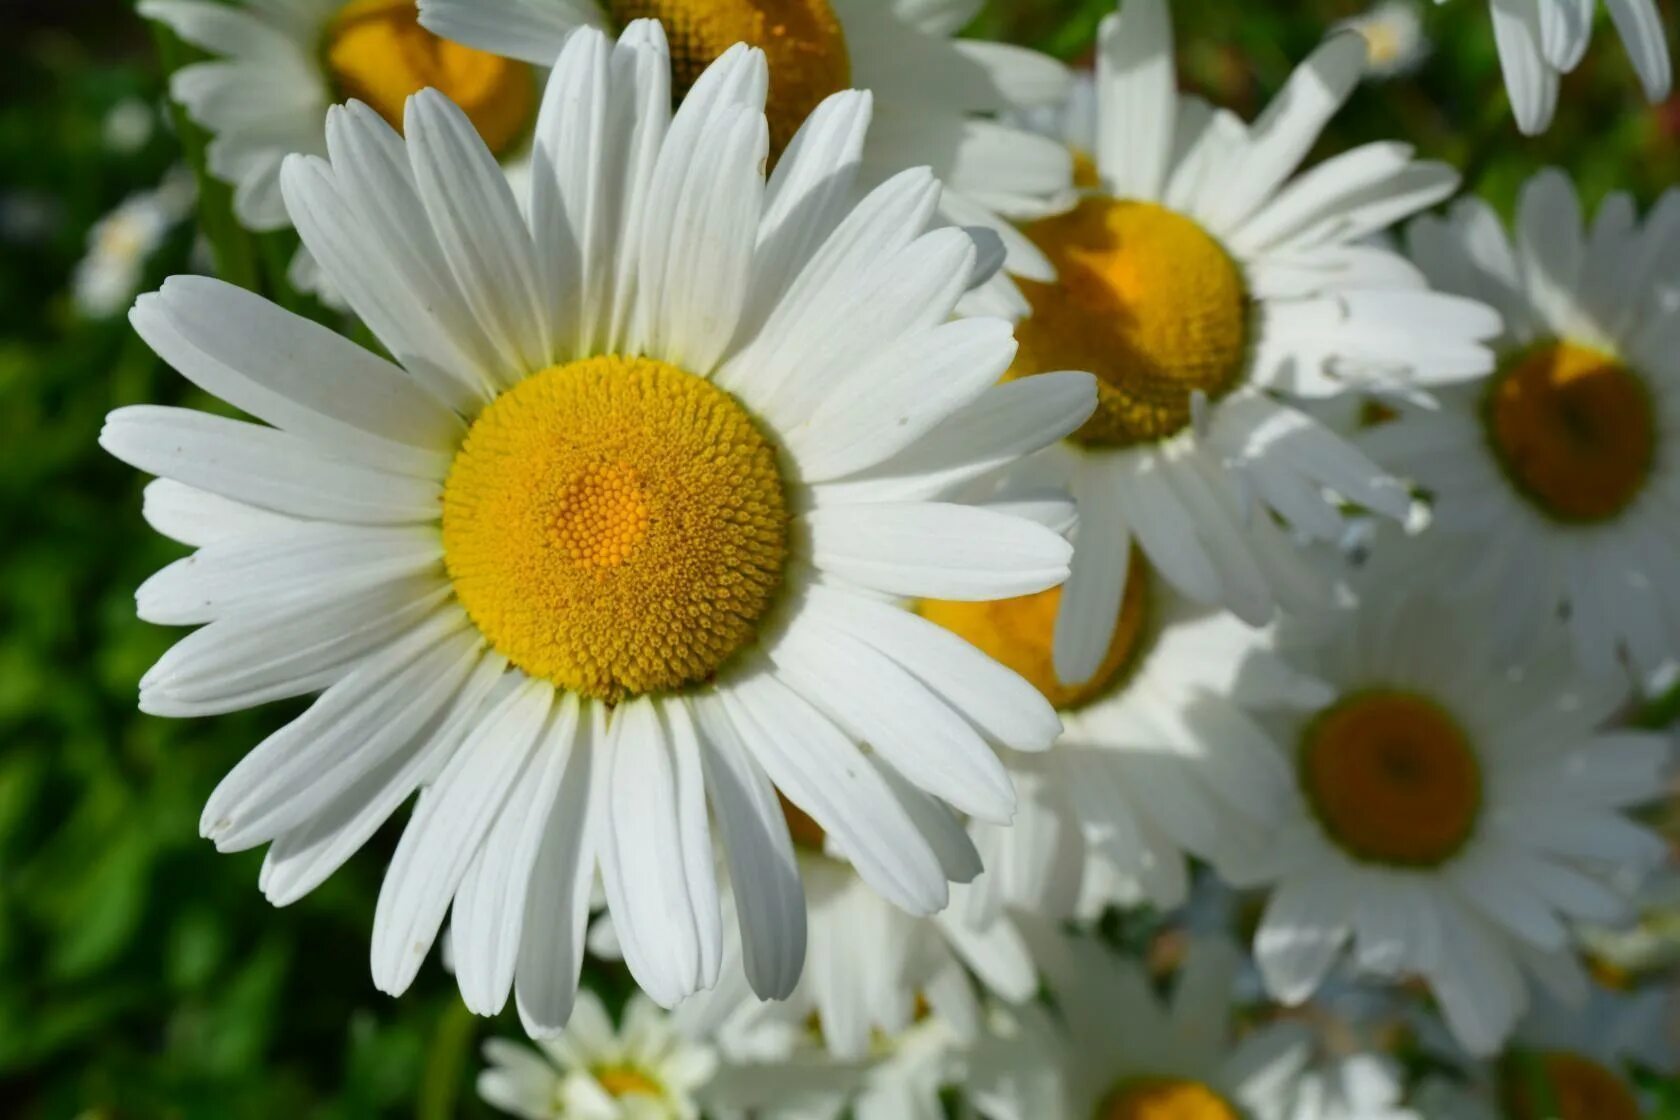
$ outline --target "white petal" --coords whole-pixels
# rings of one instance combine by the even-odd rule
[[[1126,0],[1118,13],[1105,18],[1099,32],[1097,71],[1100,127],[1095,155],[1106,188],[1119,197],[1158,200],[1165,188],[1177,112],[1177,84],[1172,23],[1166,0]]]

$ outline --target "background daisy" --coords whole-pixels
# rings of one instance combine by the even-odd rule
[[[1614,919],[1627,911],[1623,883],[1663,859],[1664,842],[1624,814],[1658,790],[1670,751],[1663,736],[1606,728],[1626,700],[1622,688],[1580,685],[1565,650],[1539,651],[1515,672],[1490,655],[1485,634],[1468,611],[1385,587],[1366,587],[1367,600],[1329,633],[1287,626],[1279,639],[1301,670],[1315,673],[1335,689],[1335,699],[1308,717],[1279,724],[1276,739],[1295,775],[1294,798],[1267,842],[1221,865],[1237,881],[1265,884],[1270,891],[1254,945],[1269,992],[1288,1004],[1308,999],[1348,948],[1359,969],[1391,980],[1415,975],[1426,981],[1458,1040],[1474,1054],[1497,1052],[1528,1005],[1531,976],[1567,999],[1585,992],[1584,974],[1573,953],[1572,921]]]
[[[807,114],[826,96],[848,87],[870,91],[876,102],[876,118],[862,150],[863,185],[872,185],[907,167],[930,166],[945,186],[940,210],[953,223],[988,227],[1003,237],[1011,272],[1047,281],[1054,276],[1050,263],[1008,223],[1062,210],[1071,204],[1071,159],[1061,146],[992,118],[1001,112],[1054,104],[1068,91],[1068,71],[1047,56],[1007,44],[953,38],[979,11],[982,0],[803,0],[766,6],[754,0],[423,0],[421,22],[441,36],[508,57],[548,66],[558,54],[567,34],[577,26],[616,26],[641,17],[661,19],[674,46],[673,90],[680,98],[707,64],[738,39],[762,48],[768,55],[771,76],[768,106],[772,154],[779,153]],[[964,306],[972,313],[1017,314],[1024,310],[1019,294],[1005,284],[989,286]]]
[[[1428,586],[1450,599],[1492,603],[1490,622],[1507,656],[1518,656],[1561,618],[1587,672],[1619,675],[1624,657],[1648,688],[1672,678],[1680,648],[1680,590],[1668,576],[1680,558],[1674,527],[1680,510],[1680,361],[1673,342],[1680,320],[1680,294],[1667,263],[1680,244],[1680,194],[1671,195],[1643,222],[1626,195],[1611,195],[1586,228],[1574,186],[1555,169],[1526,183],[1511,236],[1485,202],[1463,199],[1444,217],[1422,217],[1407,230],[1412,257],[1439,287],[1487,302],[1506,322],[1493,375],[1440,396],[1438,409],[1395,404],[1395,420],[1372,429],[1363,444],[1376,459],[1424,489],[1431,499],[1431,526],[1405,564],[1382,566],[1387,578]]]
[[[1512,107],[1521,131],[1531,135],[1546,131],[1556,111],[1561,76],[1577,68],[1589,45],[1599,4],[1592,0],[1492,0],[1490,7],[1494,33]],[[1672,84],[1672,71],[1668,39],[1657,0],[1605,0],[1604,4],[1634,66],[1647,99],[1655,103],[1667,98]]]
[[[1057,283],[1023,282],[1034,313],[1019,326],[1020,351],[1012,378],[1071,368],[1098,374],[1099,410],[1067,444],[1065,458],[1080,515],[1074,571],[1062,603],[1054,663],[1063,681],[1086,681],[1102,663],[1133,543],[1185,596],[1263,625],[1278,607],[1305,611],[1328,601],[1324,583],[1297,558],[1291,537],[1333,541],[1343,533],[1342,500],[1391,517],[1404,517],[1410,499],[1365,456],[1290,403],[1376,385],[1414,391],[1484,373],[1492,360],[1480,342],[1498,332],[1497,318],[1474,302],[1428,292],[1421,276],[1394,253],[1367,243],[1372,234],[1452,193],[1457,177],[1444,165],[1416,162],[1406,144],[1370,144],[1295,174],[1320,132],[1358,82],[1366,58],[1362,39],[1351,33],[1334,36],[1302,65],[1252,127],[1177,90],[1171,25],[1165,0],[1129,0],[1103,24],[1098,47],[1094,133],[1063,137],[1084,160],[1085,196],[1077,209],[1024,228],[1062,273]]]
[[[146,405],[112,413],[101,441],[117,457],[157,475],[148,517],[200,551],[152,578],[137,595],[143,618],[205,627],[172,649],[142,680],[142,706],[158,715],[201,715],[326,690],[310,709],[254,750],[211,795],[200,827],[224,851],[270,844],[261,886],[274,902],[299,899],[347,859],[417,788],[422,792],[379,895],[371,963],[381,990],[408,988],[451,907],[455,972],[469,1008],[493,1014],[513,995],[528,1030],[550,1034],[568,1019],[596,864],[631,972],[662,1005],[716,983],[723,953],[709,814],[730,859],[748,978],[761,995],[786,996],[799,976],[805,937],[797,864],[775,791],[808,813],[884,897],[918,915],[946,905],[948,872],[937,850],[944,806],[1003,821],[1015,798],[993,745],[1042,750],[1058,729],[1054,713],[1025,681],[887,600],[894,596],[998,597],[1035,591],[1066,578],[1069,547],[1051,528],[997,509],[929,499],[1071,431],[1093,407],[1089,378],[1072,374],[1048,388],[995,385],[1013,352],[1006,321],[950,318],[976,271],[977,249],[963,230],[929,230],[940,190],[926,171],[907,172],[848,205],[870,99],[841,94],[815,112],[766,183],[765,58],[744,45],[725,54],[671,113],[664,33],[642,20],[615,44],[594,30],[572,36],[548,83],[525,210],[464,113],[434,91],[410,100],[403,138],[359,103],[328,118],[329,160],[297,157],[282,175],[288,207],[310,251],[398,365],[226,284],[178,277],[135,308],[136,330],[185,374],[273,427]]]

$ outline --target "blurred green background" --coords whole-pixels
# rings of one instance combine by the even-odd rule
[[[448,976],[432,966],[400,1003],[373,991],[366,962],[374,899],[396,832],[391,828],[313,897],[274,912],[255,889],[260,852],[222,858],[195,834],[200,807],[220,775],[293,708],[185,723],[138,715],[135,681],[175,635],[134,620],[132,588],[181,552],[145,529],[139,514],[142,478],[99,452],[95,437],[109,408],[138,401],[206,404],[137,342],[120,313],[80,305],[71,293],[95,223],[135,193],[153,190],[184,157],[163,98],[165,50],[124,0],[6,0],[0,7],[0,1116],[24,1118],[485,1116],[470,1092],[478,1039],[494,1029],[517,1035],[516,1022],[476,1022],[461,1009]],[[1604,27],[1583,67],[1566,81],[1557,124],[1540,140],[1523,140],[1510,122],[1483,1],[1463,0],[1424,9],[1434,53],[1415,76],[1364,86],[1325,138],[1324,151],[1395,137],[1468,170],[1469,186],[1507,207],[1522,179],[1550,162],[1570,170],[1590,200],[1622,187],[1648,205],[1680,173],[1680,103],[1646,108],[1614,35]],[[1331,24],[1364,8],[1351,0],[1196,0],[1176,6],[1185,81],[1222,103],[1251,115]],[[1084,60],[1109,0],[994,0],[974,30]],[[284,237],[220,238],[223,268],[242,281],[271,289],[290,247]],[[190,218],[162,229],[133,284],[150,288],[171,272],[208,268]],[[225,220],[225,192],[206,192],[207,221]],[[598,968],[591,977],[618,989],[624,978]]]

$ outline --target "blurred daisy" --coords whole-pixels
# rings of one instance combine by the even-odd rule
[[[1672,1076],[1680,1067],[1680,1000],[1673,991],[1654,989],[1628,994],[1595,987],[1585,1007],[1567,1007],[1543,1002],[1532,1011],[1517,1031],[1515,1053],[1502,1062],[1503,1095],[1511,1115],[1521,1120],[1544,1116],[1558,1120],[1638,1120],[1650,1114],[1653,1102],[1646,1101],[1629,1073],[1635,1064],[1664,1076]]]
[[[486,1103],[523,1120],[698,1120],[700,1109],[697,1101],[718,1068],[715,1050],[684,1038],[660,1009],[644,997],[634,994],[626,1005],[622,1029],[616,1029],[601,1002],[591,991],[579,991],[572,1018],[564,1033],[540,1043],[538,1048],[503,1039],[489,1039],[483,1048],[487,1066],[478,1077],[478,1093]]]
[[[1431,45],[1423,29],[1422,11],[1418,0],[1384,0],[1362,14],[1343,21],[1339,26],[1356,32],[1364,38],[1367,47],[1366,76],[1378,80],[1402,76],[1416,70],[1430,54]]]
[[[1279,639],[1301,669],[1332,683],[1337,696],[1319,711],[1280,726],[1278,737],[1296,779],[1294,801],[1267,842],[1220,865],[1237,882],[1272,887],[1256,937],[1256,956],[1273,997],[1294,1005],[1312,996],[1349,943],[1359,969],[1389,978],[1417,975],[1427,982],[1459,1042],[1476,1055],[1497,1051],[1529,1003],[1527,972],[1565,997],[1584,992],[1584,977],[1573,953],[1572,921],[1613,919],[1626,911],[1617,873],[1652,866],[1663,857],[1663,841],[1622,812],[1658,790],[1668,747],[1658,734],[1600,730],[1626,700],[1620,687],[1579,688],[1566,650],[1537,653],[1520,673],[1503,671],[1475,618],[1429,598],[1374,586],[1360,609],[1327,635],[1288,625]]]
[[[1545,131],[1556,110],[1561,75],[1574,71],[1589,46],[1598,4],[1593,0],[1489,0],[1495,38],[1504,71],[1507,89],[1521,132],[1532,135]],[[1667,99],[1672,79],[1670,55],[1658,0],[1604,0],[1649,100],[1654,103]]]
[[[245,227],[263,233],[292,225],[281,190],[281,163],[292,152],[325,156],[328,150],[323,124],[328,105],[356,98],[400,130],[407,97],[425,88],[437,89],[459,105],[494,153],[505,161],[522,162],[536,117],[540,87],[537,72],[526,65],[437,38],[420,26],[415,0],[234,0],[233,4],[199,0],[140,0],[138,12],[167,26],[184,41],[213,55],[210,60],[184,66],[171,76],[170,93],[211,136],[205,153],[210,173],[234,187],[233,211]],[[306,288],[319,290],[320,271],[305,254],[294,261],[292,279]]]
[[[1022,1009],[1020,1038],[1001,1039],[991,1052],[976,1056],[969,1092],[979,1112],[990,1120],[1153,1120],[1159,1116],[1195,1120],[1296,1119],[1290,1108],[1313,1047],[1305,1031],[1292,1023],[1262,1028],[1234,1042],[1232,991],[1240,956],[1223,941],[1194,942],[1167,1001],[1157,996],[1152,979],[1139,962],[1115,954],[1092,940],[1045,936],[1037,949],[1059,1015],[1054,1018],[1040,1008]],[[1322,1113],[1304,1113],[1299,1120],[1318,1120]],[[1376,1119],[1382,1112],[1351,1114]]]
[[[191,172],[182,166],[172,169],[157,187],[133,194],[89,229],[87,253],[74,269],[71,285],[72,297],[78,311],[91,319],[117,315],[130,304],[144,281],[146,264],[171,232],[189,216],[196,201],[196,186]]]
[[[527,223],[506,180],[464,113],[433,91],[409,100],[403,139],[365,106],[332,111],[326,127],[332,158],[288,160],[283,190],[305,243],[397,365],[227,284],[178,277],[135,308],[136,329],[182,375],[274,427],[149,406],[113,412],[101,441],[117,457],[163,478],[148,493],[152,524],[200,550],[147,582],[137,596],[144,619],[207,626],[172,649],[140,682],[143,709],[170,717],[218,713],[326,689],[313,707],[250,754],[212,794],[201,828],[224,851],[271,843],[261,885],[274,902],[292,902],[327,877],[418,787],[424,790],[383,884],[372,939],[375,983],[393,994],[410,985],[451,905],[456,975],[469,1008],[495,1013],[513,992],[533,1033],[563,1027],[571,1005],[596,862],[631,973],[661,1005],[716,982],[723,949],[708,805],[730,861],[749,981],[765,997],[791,992],[805,953],[798,863],[775,791],[811,815],[875,891],[917,915],[947,905],[947,872],[927,822],[952,808],[1005,821],[1015,797],[992,744],[1042,750],[1059,730],[1053,710],[1021,679],[889,600],[924,595],[986,598],[1030,593],[1065,579],[1070,549],[1055,531],[1007,511],[932,499],[1077,427],[1094,407],[1090,378],[1076,373],[1033,391],[996,383],[1014,351],[1007,321],[950,318],[976,271],[976,246],[961,229],[929,230],[940,187],[925,170],[902,173],[850,209],[848,180],[870,111],[866,94],[840,94],[815,112],[765,185],[765,57],[746,46],[726,52],[672,115],[666,42],[658,23],[637,21],[616,45],[594,30],[570,38],[546,90]]]
[[[1071,160],[1065,148],[1033,133],[992,119],[1001,112],[1055,104],[1067,95],[1067,69],[1050,57],[1015,45],[952,38],[980,11],[981,0],[646,0],[421,0],[421,21],[439,35],[493,53],[545,66],[557,57],[568,33],[580,25],[615,27],[637,18],[659,18],[672,42],[674,94],[684,96],[707,64],[738,40],[765,50],[771,74],[768,107],[772,156],[781,152],[802,121],[826,96],[849,87],[869,91],[875,99],[875,120],[861,151],[864,186],[871,186],[908,167],[930,166],[946,187],[940,209],[955,224],[990,227],[1004,239],[1011,271],[1039,279],[1054,277],[1049,262],[1006,221],[1033,219],[1071,206]],[[1017,315],[1025,311],[1017,291],[987,287],[998,295],[964,305],[970,311]]]
[[[1680,244],[1680,193],[1671,193],[1643,224],[1625,194],[1609,197],[1586,232],[1574,187],[1555,169],[1534,177],[1522,191],[1513,245],[1487,203],[1461,199],[1446,218],[1422,217],[1408,230],[1412,256],[1437,286],[1492,304],[1506,319],[1497,372],[1473,385],[1441,395],[1438,410],[1396,405],[1397,420],[1371,430],[1364,446],[1379,460],[1432,495],[1432,527],[1402,565],[1384,567],[1385,577],[1425,586],[1466,602],[1484,600],[1497,605],[1492,618],[1504,656],[1517,657],[1562,617],[1584,668],[1596,674],[1617,673],[1624,656],[1650,688],[1661,688],[1680,662],[1680,587],[1671,577],[1680,560],[1680,461],[1671,452],[1680,440],[1680,355],[1674,343],[1680,322],[1680,287],[1672,279],[1669,261]]]
[[[844,1062],[879,1056],[882,1039],[900,1038],[931,1015],[952,1038],[972,1039],[982,1029],[984,998],[990,993],[1013,1003],[1028,1000],[1037,994],[1037,976],[1029,950],[1012,923],[995,914],[983,922],[969,920],[962,887],[980,872],[980,860],[962,822],[945,808],[929,802],[917,822],[939,856],[944,874],[952,883],[952,906],[932,915],[914,915],[886,901],[845,857],[844,852],[809,815],[785,801],[783,806],[805,890],[809,941],[805,972],[786,1000],[762,1002],[744,979],[738,943],[728,937],[721,984],[684,1008],[705,1024],[696,1030],[738,1040],[725,1051],[788,1060],[814,1045]],[[881,767],[882,778],[895,787],[905,784],[890,768]]]
[[[1252,841],[1288,799],[1289,773],[1255,716],[1272,709],[1315,710],[1331,697],[1326,687],[1283,664],[1269,649],[1269,637],[1226,613],[1199,608],[1177,595],[1142,557],[1132,556],[1101,667],[1084,685],[1063,685],[1053,669],[1053,631],[1064,600],[1061,589],[990,603],[924,602],[919,611],[1032,682],[1058,710],[1065,728],[1053,752],[1011,760],[1021,805],[1010,827],[979,823],[974,828],[986,872],[976,884],[970,911],[985,916],[1011,908],[1049,917],[1092,916],[1107,904],[1177,907],[1186,900],[1189,882],[1188,854],[1209,859],[1227,847]]]
[[[1299,538],[1334,541],[1343,534],[1343,499],[1398,519],[1410,508],[1405,491],[1341,438],[1288,402],[1378,384],[1413,389],[1484,373],[1492,360],[1479,341],[1498,332],[1497,319],[1481,305],[1427,291],[1421,276],[1399,256],[1366,243],[1370,235],[1452,193],[1456,175],[1443,165],[1414,162],[1406,144],[1368,144],[1296,177],[1297,167],[1362,74],[1366,49],[1357,34],[1337,34],[1303,65],[1253,127],[1177,91],[1166,0],[1128,0],[1101,28],[1092,133],[1065,135],[1074,149],[1085,153],[1087,195],[1074,211],[1029,224],[1024,232],[1061,271],[1059,283],[1022,282],[1034,314],[1019,326],[1014,378],[1067,369],[1093,370],[1099,378],[1099,409],[1063,450],[1080,516],[1074,572],[1061,605],[1054,664],[1062,681],[1086,682],[1102,664],[1134,541],[1162,577],[1199,604],[1224,605],[1252,624],[1264,624],[1277,608],[1308,610],[1326,601],[1324,582],[1301,562],[1280,520]]]

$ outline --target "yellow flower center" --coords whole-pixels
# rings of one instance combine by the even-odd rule
[[[1104,1100],[1098,1109],[1095,1120],[1241,1120],[1241,1115],[1231,1103],[1204,1083],[1170,1078],[1137,1078],[1124,1082]]]
[[[737,42],[745,42],[765,51],[770,80],[767,114],[773,153],[781,151],[813,109],[826,97],[851,86],[850,58],[842,24],[826,0],[607,0],[611,16],[620,25],[641,17],[660,20],[671,43],[673,94],[682,97],[711,62]]]
[[[662,1089],[656,1081],[641,1071],[629,1066],[607,1066],[594,1071],[595,1079],[608,1094],[615,1098],[620,1098],[633,1095],[662,1096]]]
[[[400,130],[407,98],[424,88],[436,88],[462,108],[492,151],[503,152],[524,135],[533,118],[537,97],[535,78],[527,65],[442,39],[420,26],[415,0],[350,0],[331,21],[327,30],[323,57],[338,94],[363,101]]]
[[[1010,377],[1072,369],[1090,371],[1098,378],[1098,408],[1073,439],[1099,446],[1126,446],[1168,438],[1190,423],[1192,393],[1199,390],[1214,400],[1234,388],[1243,372],[1247,350],[1249,301],[1241,270],[1227,252],[1195,222],[1153,203],[1089,196],[1072,211],[1028,224],[1023,231],[1051,260],[1060,273],[1057,282],[1018,281],[1031,307],[1031,316],[1018,327],[1019,352]]]
[[[1514,1075],[1509,1088],[1510,1113],[1514,1120],[1641,1120],[1643,1112],[1633,1091],[1625,1079],[1598,1063],[1576,1054],[1565,1052],[1552,1052],[1542,1056],[1537,1074],[1544,1079],[1546,1093],[1540,1092],[1541,1086],[1530,1084],[1522,1072]]]
[[[1437,866],[1456,855],[1472,835],[1482,806],[1482,767],[1463,732],[1447,711],[1424,697],[1405,692],[1376,690],[1351,695],[1317,716],[1303,736],[1299,774],[1307,800],[1330,839],[1359,861],[1409,867]]]
[[[986,602],[922,601],[918,608],[921,615],[953,632],[1031,682],[1058,710],[1077,709],[1099,698],[1121,683],[1142,652],[1148,627],[1149,575],[1146,560],[1134,549],[1112,639],[1100,668],[1089,681],[1072,685],[1061,682],[1053,666],[1053,637],[1062,591],[1060,587],[1023,597]]]
[[[464,608],[492,646],[523,671],[572,691],[615,703],[627,696],[674,690],[705,681],[753,637],[782,580],[789,521],[776,453],[744,408],[711,383],[655,359],[605,356],[559,366],[537,373],[497,399],[476,419],[452,465],[444,490],[442,527],[447,570]]]
[[[1593,522],[1611,518],[1628,506],[1642,490],[1652,470],[1657,445],[1653,402],[1642,380],[1612,355],[1567,341],[1536,346],[1515,358],[1493,381],[1485,406],[1485,419],[1493,450],[1517,488],[1546,515],[1562,521]]]

